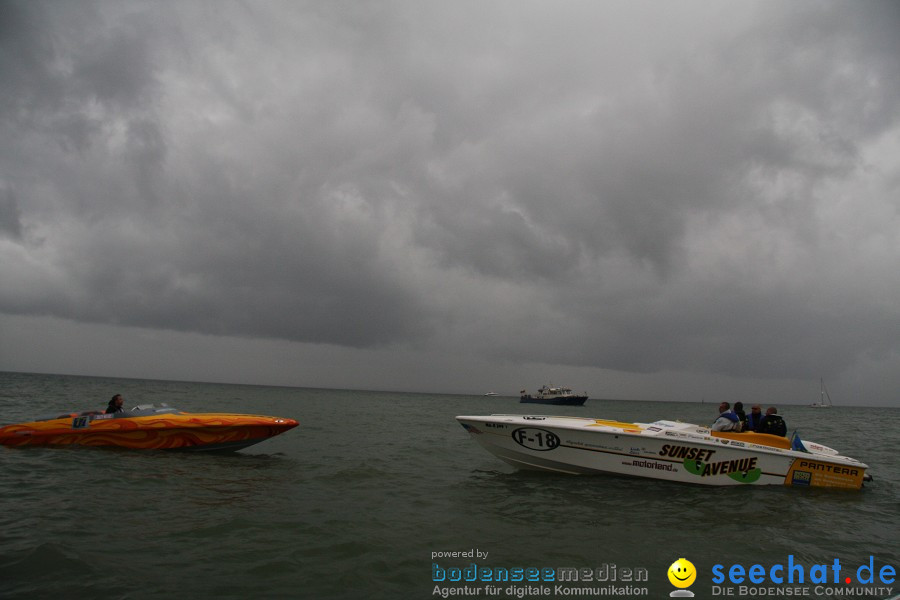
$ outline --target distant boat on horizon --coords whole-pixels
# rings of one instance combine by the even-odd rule
[[[829,395],[826,388],[825,388],[823,379],[820,379],[820,401],[817,403],[813,403],[808,406],[814,408],[830,408],[834,406]]]
[[[491,392],[493,391],[483,394],[483,396],[488,397],[495,397],[499,395],[495,392]]]
[[[587,393],[581,394],[576,394],[572,392],[571,388],[565,387],[542,386],[538,391],[537,396],[528,395],[524,389],[520,393],[520,403],[534,403],[569,406],[582,406],[588,398]]]

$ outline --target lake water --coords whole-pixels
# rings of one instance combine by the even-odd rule
[[[860,491],[761,487],[712,488],[605,476],[583,477],[516,471],[481,449],[455,421],[455,415],[503,413],[565,414],[637,421],[669,419],[709,424],[715,416],[718,401],[706,404],[589,400],[583,408],[520,405],[517,398],[328,390],[0,373],[0,424],[20,422],[41,414],[103,408],[114,393],[123,393],[127,405],[164,402],[190,412],[240,412],[292,417],[300,427],[240,452],[216,455],[95,449],[0,448],[0,598],[438,598],[453,591],[483,598],[666,598],[675,589],[666,576],[671,563],[684,556],[696,567],[695,597],[773,597],[791,587],[795,598],[847,598],[850,591],[874,599],[900,594],[884,577],[900,566],[900,466],[900,408],[779,408],[790,429],[869,464],[875,480]],[[594,582],[450,582],[448,577],[472,575],[472,564],[483,570],[576,568],[591,571]],[[767,580],[743,588],[727,579],[730,567],[761,565]],[[793,568],[793,582],[772,583],[779,565]],[[827,567],[828,585],[810,582]],[[841,567],[839,584],[831,582],[836,559]],[[716,564],[727,578],[715,584]],[[870,563],[876,580],[865,583]]]

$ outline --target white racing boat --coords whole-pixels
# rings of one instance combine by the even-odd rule
[[[792,439],[766,434],[753,433],[715,432],[706,427],[685,423],[663,420],[652,423],[628,423],[591,418],[517,415],[457,416],[456,418],[478,443],[497,457],[515,467],[575,474],[603,473],[709,485],[777,485],[860,489],[866,476],[867,465],[820,444],[802,440],[795,434]]]

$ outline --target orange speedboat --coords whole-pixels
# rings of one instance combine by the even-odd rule
[[[188,413],[166,406],[141,405],[124,412],[105,414],[93,411],[38,418],[34,421],[0,427],[0,446],[61,446],[65,445],[106,446],[140,449],[165,449],[215,451],[234,451],[253,445],[297,426],[298,422],[293,419],[279,417],[221,413]]]

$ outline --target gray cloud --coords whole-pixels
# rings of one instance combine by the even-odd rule
[[[116,3],[80,2],[7,2],[0,6],[0,98],[0,230],[8,239],[0,249],[0,311],[12,315],[44,315],[77,321],[362,348],[424,347],[519,363],[554,363],[648,373],[671,370],[766,378],[810,378],[900,354],[899,276],[900,41],[895,3],[762,3],[725,9],[708,3],[417,3]]]

